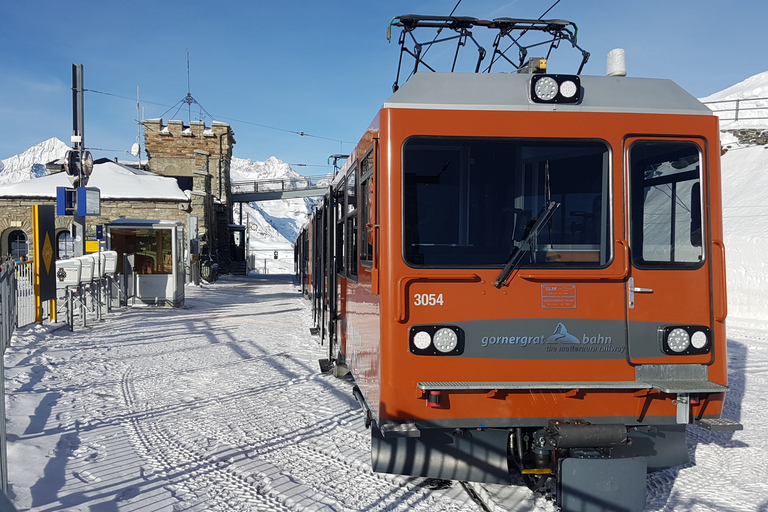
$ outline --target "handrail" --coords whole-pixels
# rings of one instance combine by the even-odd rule
[[[715,266],[713,270],[721,275],[719,276],[720,293],[713,289],[715,309],[715,320],[721,322],[725,320],[727,316],[727,300],[726,296],[727,284],[725,268],[726,262],[725,247],[722,241],[713,240],[712,244],[720,249],[719,253],[722,260],[722,265]]]
[[[759,98],[737,98],[724,100],[704,101],[703,104],[707,106],[716,114],[724,112],[734,112],[734,118],[724,118],[719,116],[721,121],[757,120],[763,120],[768,119],[768,105],[759,105],[751,107],[746,107],[740,106],[744,103],[763,101],[768,101],[768,97],[761,97]],[[748,111],[762,111],[766,115],[758,116],[749,116],[740,119],[739,113]],[[735,103],[734,108],[712,108],[710,105],[728,104],[726,103]]]

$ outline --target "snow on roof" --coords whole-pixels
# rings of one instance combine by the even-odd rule
[[[114,162],[95,163],[87,186],[100,189],[101,199],[134,199],[187,201],[188,197],[179,187],[174,178],[160,176],[150,172],[130,168]],[[0,198],[38,197],[49,198],[56,198],[56,187],[72,187],[66,174],[61,172],[17,183],[0,186]]]

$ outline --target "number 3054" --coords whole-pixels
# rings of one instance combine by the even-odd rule
[[[414,294],[414,306],[430,306],[443,305],[444,303],[443,298],[443,294]]]

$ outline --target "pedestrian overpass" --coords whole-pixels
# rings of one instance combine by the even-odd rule
[[[272,179],[236,182],[231,182],[231,193],[230,197],[232,202],[247,202],[274,200],[279,199],[321,196],[326,192],[333,178],[332,173],[320,176],[301,176],[293,178]]]

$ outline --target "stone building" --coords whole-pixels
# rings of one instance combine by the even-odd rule
[[[148,159],[148,166],[155,174],[175,178],[181,189],[191,191],[190,214],[198,219],[197,236],[201,242],[211,253],[225,272],[232,270],[238,264],[233,264],[230,252],[230,229],[233,223],[230,170],[233,146],[235,142],[234,133],[229,124],[215,121],[208,127],[201,121],[193,121],[185,126],[182,121],[170,120],[164,125],[162,119],[143,120],[145,147]]]
[[[99,188],[101,192],[101,215],[86,217],[86,237],[96,235],[96,224],[106,224],[119,218],[154,219],[180,221],[187,225],[191,204],[190,196],[180,189],[175,180],[158,176],[151,172],[130,168],[108,160],[99,160],[95,164],[88,186]],[[32,241],[33,237],[32,205],[56,205],[56,187],[71,187],[69,180],[63,172],[0,187],[0,254],[16,257],[33,253]],[[54,243],[56,259],[71,256],[73,244],[70,234],[71,216],[56,216],[55,221],[56,239]]]

